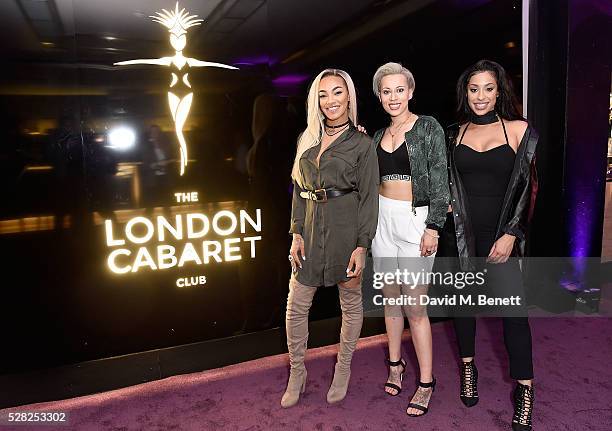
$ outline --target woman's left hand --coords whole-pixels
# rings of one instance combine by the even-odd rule
[[[367,134],[367,131],[364,126],[360,125],[357,125],[356,127],[358,131],[362,133]]]
[[[420,248],[421,256],[430,256],[437,252],[438,244],[438,239],[439,235],[438,232],[432,229],[425,229],[425,230],[422,236],[420,244]]]
[[[516,237],[508,234],[504,234],[494,243],[487,258],[487,262],[495,264],[508,262],[507,261],[513,250]]]
[[[364,247],[358,247],[352,252],[347,270],[347,277],[352,278],[357,278],[361,276],[365,264],[366,248]]]

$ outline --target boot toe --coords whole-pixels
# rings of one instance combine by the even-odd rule
[[[299,402],[299,397],[292,396],[288,396],[286,393],[286,395],[282,397],[281,402],[280,404],[282,408],[288,408],[292,407],[297,404],[298,400]]]
[[[463,404],[467,407],[472,407],[476,405],[478,403],[479,399],[478,397],[467,397],[461,396],[463,397],[460,397]]]

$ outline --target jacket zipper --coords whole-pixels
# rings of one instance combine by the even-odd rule
[[[410,150],[406,136],[404,136],[405,140],[404,140],[409,158],[410,161],[410,155],[412,154]],[[416,208],[414,205],[414,187],[413,190],[413,199],[411,204],[413,213],[413,214],[416,218],[417,213],[416,212]],[[412,169],[412,162],[411,164],[411,171]]]

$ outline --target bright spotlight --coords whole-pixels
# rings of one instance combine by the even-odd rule
[[[108,136],[109,138],[110,147],[119,150],[126,150],[134,146],[136,138],[136,136],[133,130],[127,127],[118,127],[110,131]]]

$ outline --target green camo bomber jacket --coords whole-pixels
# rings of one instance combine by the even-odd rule
[[[444,130],[434,117],[420,115],[416,121],[412,129],[405,134],[405,141],[409,156],[412,180],[413,207],[429,206],[429,211],[426,221],[427,227],[442,230],[445,223],[450,197],[448,178],[448,171]],[[386,128],[378,130],[374,135],[373,142],[375,148],[380,144]]]

